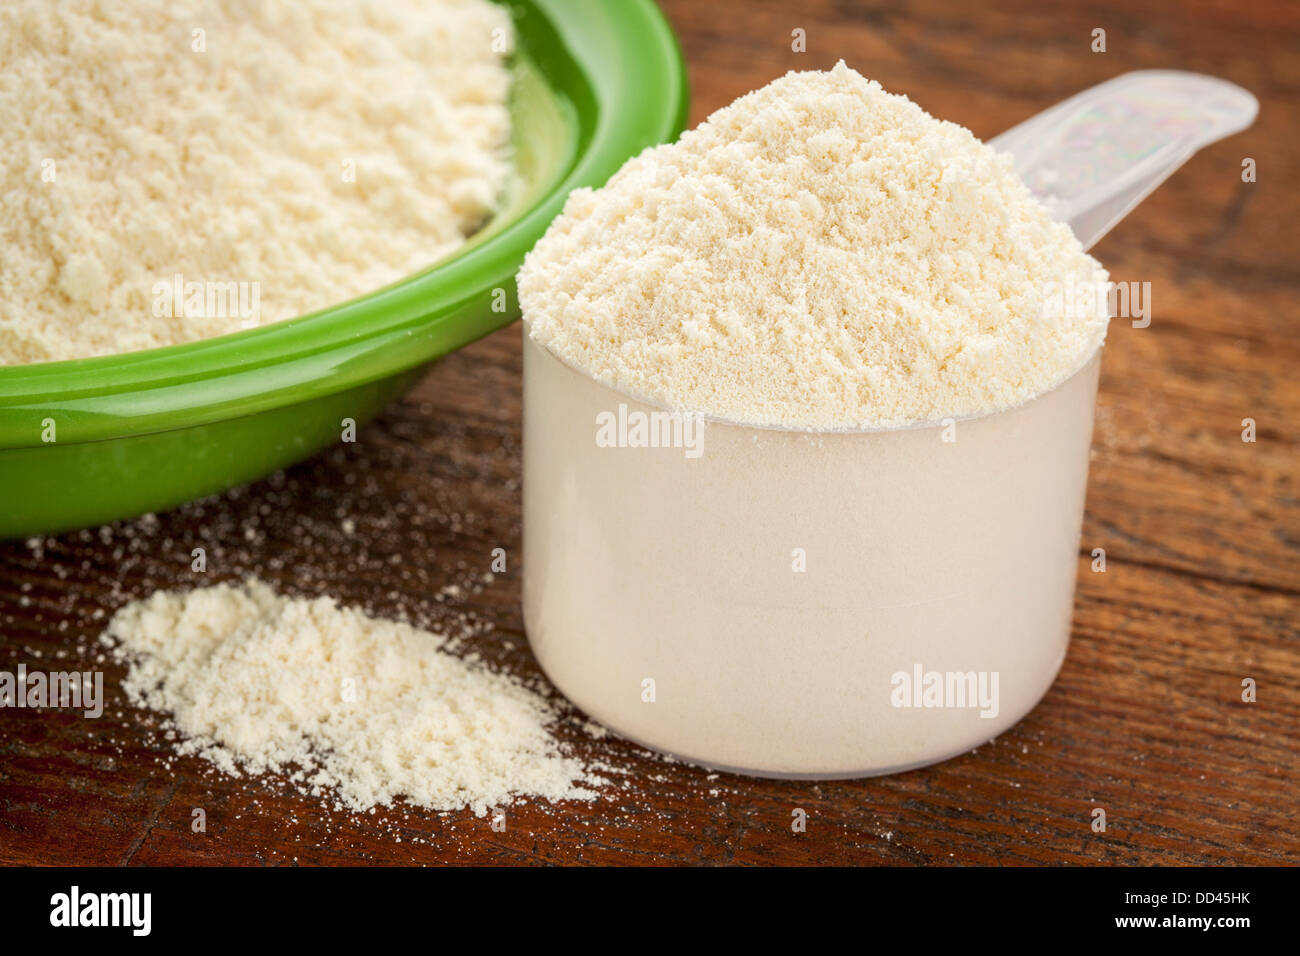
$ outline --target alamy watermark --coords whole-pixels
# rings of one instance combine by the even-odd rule
[[[1087,316],[1125,318],[1131,319],[1133,328],[1147,328],[1151,323],[1152,291],[1150,282],[1109,282],[1051,282],[1045,286],[1041,314],[1043,318],[1083,317]]]
[[[705,420],[702,415],[686,412],[652,411],[648,412],[629,408],[626,403],[620,403],[616,411],[601,411],[595,416],[596,432],[595,437],[597,448],[673,448],[682,449],[686,458],[699,458],[703,452],[703,437]]]
[[[177,273],[168,280],[157,281],[152,287],[152,313],[155,317],[196,318],[238,318],[241,328],[254,328],[260,324],[260,281],[186,281],[184,275]]]
[[[83,892],[78,885],[72,885],[68,893],[57,893],[51,896],[49,922],[52,927],[61,928],[89,927],[94,928],[127,928],[137,937],[148,936],[151,931],[152,895],[148,892]]]
[[[59,672],[28,671],[25,664],[19,663],[16,672],[0,671],[0,708],[66,708],[83,710],[86,718],[99,718],[103,712],[103,673],[98,671],[81,672],[77,671]]]
[[[999,671],[978,671],[925,671],[920,663],[916,663],[911,671],[897,671],[891,677],[890,703],[896,708],[979,709],[980,718],[995,718],[999,712]]]

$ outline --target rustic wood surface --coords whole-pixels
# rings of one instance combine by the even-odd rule
[[[1071,649],[1059,680],[1035,712],[1000,738],[946,764],[889,778],[818,784],[753,780],[662,761],[627,743],[566,732],[578,753],[619,768],[621,785],[593,805],[518,804],[501,833],[470,813],[436,815],[399,807],[364,816],[336,812],[273,781],[224,778],[196,759],[173,759],[153,720],[121,700],[118,668],[104,664],[110,706],[97,722],[56,711],[0,711],[0,861],[36,863],[791,863],[879,864],[1300,863],[1300,505],[1296,483],[1299,405],[1295,255],[1300,9],[1285,3],[1091,1],[1071,4],[860,3],[836,0],[711,3],[665,0],[692,69],[693,121],[791,68],[829,68],[838,58],[986,138],[1084,87],[1129,70],[1167,66],[1224,75],[1258,94],[1263,109],[1254,129],[1200,153],[1095,250],[1118,280],[1151,282],[1154,320],[1143,330],[1117,320],[1106,348]],[[357,444],[338,447],[273,479],[151,519],[42,541],[0,544],[0,669],[88,666],[107,614],[157,587],[194,585],[189,549],[209,548],[208,582],[255,573],[295,593],[331,593],[348,603],[477,632],[472,645],[513,673],[536,674],[521,626],[519,568],[469,588],[496,546],[519,553],[520,360],[517,325],[438,363],[411,394],[361,431]],[[790,832],[793,807],[808,811],[807,833]],[[1095,27],[1107,29],[1107,53],[1089,50]],[[1257,160],[1258,183],[1242,183],[1243,158]],[[1258,682],[1258,702],[1241,701],[1242,678]],[[807,31],[807,53],[791,52],[792,29]],[[1106,549],[1106,573],[1090,570],[1092,548]],[[1106,833],[1089,828],[1094,807],[1106,809]],[[1258,441],[1242,442],[1242,419],[1257,421]],[[191,831],[193,808],[205,809],[207,832]]]

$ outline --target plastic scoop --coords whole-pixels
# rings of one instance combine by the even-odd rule
[[[1084,91],[1031,118],[991,140],[990,146],[1013,155],[1016,171],[1057,220],[1067,223],[1085,248],[1090,248],[1199,149],[1251,126],[1258,112],[1258,102],[1249,92],[1231,83],[1208,75],[1179,71],[1152,70],[1127,73]]]
[[[665,420],[671,412],[591,378],[524,334],[523,615],[533,653],[552,682],[586,714],[634,741],[704,766],[764,776],[836,778],[899,772],[967,752],[1015,724],[1043,698],[1065,659],[1069,640],[1101,354],[1099,342],[1065,381],[1016,406],[894,428],[784,429],[713,420],[679,446],[638,447],[593,438],[593,423]],[[1248,125],[1257,108],[1251,96],[1218,80],[1181,73],[1136,73],[1085,92],[1006,133],[993,144],[1014,154],[1019,172],[1086,245],[1094,242],[1200,147]],[[647,706],[655,689],[671,702]],[[960,682],[962,698],[944,698]]]

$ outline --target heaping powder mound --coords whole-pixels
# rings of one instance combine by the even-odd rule
[[[240,587],[221,584],[186,592],[160,592],[122,608],[111,621],[104,638],[117,659],[131,664],[123,688],[133,704],[164,712],[184,738],[177,751],[201,756],[229,774],[287,773],[294,782],[313,793],[331,794],[351,810],[364,810],[403,797],[410,803],[439,812],[470,807],[479,816],[522,795],[557,800],[594,800],[592,785],[600,783],[579,761],[562,755],[547,727],[559,716],[546,700],[509,677],[488,671],[478,660],[447,654],[447,639],[402,623],[373,618],[324,598],[309,600],[280,597],[267,585],[251,579]]]
[[[348,300],[427,267],[457,248],[489,216],[507,180],[510,15],[488,0],[137,0],[120,4],[86,0],[4,0],[0,19],[0,365],[110,354],[184,342],[299,315]],[[179,275],[184,302],[171,293]]]
[[[722,109],[673,144],[650,149],[628,162],[601,190],[578,189],[519,272],[519,292],[530,335],[566,362],[608,385],[656,404],[753,425],[811,428],[886,427],[1011,408],[1057,386],[1082,366],[1101,344],[1106,331],[1105,274],[1064,225],[1052,221],[1003,157],[958,125],[938,120],[840,63],[830,72],[792,73]],[[1055,297],[1065,308],[1044,308]]]

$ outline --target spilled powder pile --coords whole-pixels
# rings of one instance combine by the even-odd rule
[[[501,6],[482,0],[138,0],[126,4],[87,0],[5,0],[0,6],[0,241],[0,365],[116,353],[189,341],[310,312],[371,291],[430,265],[460,246],[491,212],[507,179],[510,18]],[[162,296],[178,274],[202,296],[182,305]],[[245,283],[237,316],[217,294],[225,284]]]
[[[251,578],[241,586],[217,585],[186,592],[160,592],[122,608],[112,619],[103,639],[130,668],[123,687],[132,703],[166,713],[183,737],[178,752],[201,756],[229,774],[285,772],[294,783],[315,794],[330,792],[349,809],[362,810],[403,797],[412,804],[440,812],[470,807],[479,816],[522,795],[557,801],[595,799],[591,786],[600,783],[579,761],[562,755],[547,728],[558,716],[547,701],[509,677],[488,671],[478,660],[448,654],[448,639],[404,624],[372,618],[323,598],[307,600],[280,597],[265,584]]]
[[[661,405],[757,425],[822,428],[889,426],[998,410],[1020,404],[1066,380],[1100,346],[1107,324],[1104,296],[1074,296],[1067,308],[1043,308],[1062,287],[1094,289],[1108,277],[1064,225],[1052,221],[1003,157],[958,125],[934,119],[905,97],[892,95],[841,63],[829,72],[792,73],[722,109],[676,143],[647,150],[627,163],[601,190],[577,190],[519,272],[519,290],[529,335],[596,380]]]

